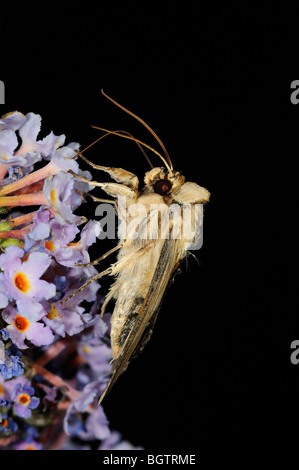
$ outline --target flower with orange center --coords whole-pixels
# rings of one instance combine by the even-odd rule
[[[30,314],[26,313],[26,315],[21,312],[16,311],[10,304],[3,312],[3,318],[8,324],[5,329],[9,334],[11,340],[19,349],[25,349],[29,346],[25,342],[25,340],[29,340],[33,344],[37,346],[47,345],[53,343],[54,337],[49,327],[46,326],[39,321],[44,317],[45,313],[42,306],[38,303],[32,305],[32,310]]]
[[[20,248],[15,246],[11,246],[6,249],[4,254],[0,255],[0,268],[3,272],[0,275],[0,291],[6,296],[8,300],[16,300],[18,309],[23,312],[26,316],[32,312],[32,305],[43,299],[47,300],[54,296],[56,292],[55,285],[41,279],[40,278],[51,264],[51,258],[48,254],[36,251],[31,253],[25,258],[25,252]]]
[[[18,427],[17,425],[12,418],[8,417],[8,414],[6,413],[1,413],[0,416],[0,437],[3,438],[3,436],[9,436],[16,431]]]
[[[18,383],[15,387],[11,396],[11,398],[14,403],[14,410],[18,416],[27,419],[31,416],[31,409],[35,409],[39,404],[40,399],[34,396],[34,388],[29,385]]]
[[[39,443],[35,441],[28,442],[24,441],[15,445],[15,449],[18,450],[42,450],[42,445]]]

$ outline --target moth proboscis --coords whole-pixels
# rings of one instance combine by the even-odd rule
[[[135,233],[128,233],[120,240],[119,244],[96,260],[83,266],[96,264],[114,252],[118,251],[117,261],[104,271],[92,277],[82,286],[62,302],[66,302],[92,282],[106,275],[114,276],[116,280],[112,285],[101,310],[102,317],[109,301],[115,299],[115,305],[111,319],[111,346],[112,364],[111,377],[99,400],[100,404],[118,378],[126,369],[131,358],[140,352],[151,336],[163,295],[179,265],[186,256],[195,239],[202,222],[202,211],[196,210],[198,206],[209,201],[210,194],[208,190],[192,182],[186,182],[184,176],[179,172],[175,171],[165,146],[152,129],[140,118],[108,96],[102,91],[103,95],[120,108],[141,122],[153,135],[163,150],[165,157],[148,145],[124,131],[110,131],[103,128],[95,127],[107,133],[96,140],[93,144],[107,135],[112,134],[135,141],[141,149],[145,147],[155,153],[163,161],[164,167],[153,167],[146,155],[152,169],[145,173],[144,185],[140,190],[138,176],[121,168],[107,167],[93,164],[79,151],[78,155],[94,168],[108,173],[116,182],[102,182],[90,181],[73,173],[79,179],[100,188],[113,198],[124,197],[125,201],[121,207],[112,200],[101,199],[90,195],[95,201],[105,201],[115,204],[117,215],[128,223],[133,222],[136,215],[130,210],[135,203],[145,208],[144,216],[134,225]],[[184,226],[185,220],[182,216],[182,211],[173,209],[187,209],[194,235],[191,239],[185,236]],[[152,221],[157,215],[157,207],[162,208],[158,215],[158,237],[152,233]],[[168,220],[168,226],[164,228],[163,220]],[[173,235],[179,229],[180,237]]]

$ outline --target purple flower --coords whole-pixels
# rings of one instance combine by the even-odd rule
[[[44,401],[53,402],[53,403],[56,402],[57,395],[58,389],[56,386],[51,386],[51,387],[41,383],[39,383],[39,388],[40,388],[45,392],[45,396],[43,398]]]
[[[89,405],[95,401],[103,388],[103,384],[95,381],[85,386],[79,399],[75,400],[69,405],[64,421],[64,429],[67,434],[71,434],[77,437],[88,440],[93,439],[103,439],[109,436],[110,432],[107,419],[102,408],[103,407],[89,408]],[[84,425],[83,422],[83,412],[85,414]],[[86,418],[86,412],[88,415]]]
[[[74,291],[79,288],[86,279],[91,277],[97,274],[98,272],[92,265],[87,267],[81,267],[69,268],[67,275],[67,288],[65,292],[65,298]],[[97,282],[94,282],[89,285],[82,291],[76,294],[76,302],[80,298],[80,302],[84,300],[90,302],[95,301],[97,297],[96,295],[98,290],[100,286]]]
[[[51,263],[51,258],[46,253],[34,252],[30,253],[27,260],[22,262],[21,259],[24,255],[24,251],[20,248],[15,246],[9,246],[4,254],[0,255],[0,267],[4,272],[0,274],[0,284],[2,292],[9,299],[17,301],[18,309],[24,313],[31,312],[31,309],[36,309],[33,305],[35,302],[44,299],[48,299],[54,296],[56,292],[55,285],[40,279]]]
[[[102,407],[97,407],[97,402],[109,379],[111,354],[108,344],[109,326],[98,316],[101,299],[98,295],[99,283],[93,282],[62,305],[61,301],[79,289],[86,280],[98,272],[93,266],[79,266],[90,261],[88,250],[99,234],[100,224],[96,221],[89,221],[82,230],[78,225],[86,219],[73,213],[84,200],[84,194],[93,189],[92,185],[81,181],[70,173],[73,172],[91,181],[91,174],[80,170],[77,159],[79,144],[73,142],[65,146],[65,135],[56,136],[53,132],[40,139],[41,117],[31,112],[25,116],[18,112],[3,116],[0,120],[0,187],[2,206],[16,207],[9,220],[0,221],[1,246],[5,252],[0,255],[0,354],[0,434],[6,438],[7,448],[21,450],[42,450],[40,434],[47,437],[46,449],[54,441],[60,432],[64,413],[64,429],[69,435],[67,446],[73,448],[92,449],[101,440],[104,448],[133,448],[119,434],[110,432],[108,421]],[[22,206],[39,205],[37,212],[22,213]],[[43,159],[47,162],[34,171],[33,165]],[[38,413],[31,413],[40,403],[38,396],[42,396],[42,405]],[[10,239],[12,229],[17,239]],[[33,384],[37,386],[38,394],[34,392]],[[16,432],[13,442],[9,436]],[[6,213],[6,207],[2,207],[1,213]],[[68,335],[76,338],[64,338]]]
[[[50,210],[46,209],[42,206],[36,213],[32,220],[33,224],[33,229],[29,233],[25,235],[25,241],[24,250],[27,252],[31,250],[34,246],[34,249],[39,249],[40,251],[44,251],[44,241],[50,237],[50,229],[49,222],[51,217]],[[35,242],[43,241],[43,243],[37,243]]]
[[[15,132],[11,128],[7,128],[0,131],[0,163],[7,165],[14,166],[19,165],[17,166],[28,167],[32,165],[36,162],[41,160],[41,154],[37,151],[33,151],[34,146],[27,145],[27,147],[22,145],[20,149],[17,152],[16,149],[18,146],[18,140]],[[21,129],[26,125],[26,121],[19,131],[19,134],[21,134]]]
[[[99,339],[94,338],[94,339],[87,341],[81,340],[79,344],[78,349],[80,354],[91,368],[95,372],[98,377],[108,377],[111,370],[111,364],[110,366],[111,356],[111,348],[107,346],[104,342]]]
[[[0,163],[6,164],[10,164],[14,157],[14,152],[16,148],[18,145],[18,140],[16,135],[14,131],[10,129],[6,129],[1,131],[0,132]]]
[[[79,206],[82,201],[81,195],[77,193],[74,179],[72,175],[61,171],[52,178],[46,179],[43,190],[46,197],[50,205],[53,209],[57,217],[61,224],[70,223],[78,223],[81,221],[81,217],[74,215],[73,211]]]
[[[66,259],[71,258],[73,250],[72,246],[68,245],[73,241],[79,230],[76,225],[66,223],[63,225],[56,219],[52,219],[49,224],[50,231],[50,235],[49,239],[45,242],[45,246],[48,251],[50,251],[58,262],[65,257]],[[64,252],[64,255],[60,254]]]
[[[31,313],[27,312],[26,316],[16,311],[13,307],[9,306],[3,311],[3,318],[9,324],[5,329],[9,332],[10,338],[17,347],[21,349],[25,349],[28,347],[25,343],[26,339],[37,346],[49,345],[53,342],[54,338],[53,334],[48,326],[46,326],[38,321],[44,316],[44,312],[40,304],[36,304],[42,309],[38,313],[37,309]]]
[[[17,450],[42,450],[42,445],[38,442],[33,440],[31,441],[23,441],[18,443],[14,445],[14,449]]]
[[[57,171],[62,171],[67,172],[71,170],[76,173],[79,171],[79,165],[73,157],[78,153],[79,149],[79,143],[71,143],[66,146],[59,148],[55,148],[55,151],[51,155],[51,166],[56,167]]]
[[[0,373],[4,380],[7,380],[22,375],[24,371],[24,364],[20,359],[20,355],[16,353],[13,352],[15,351],[11,348],[7,351],[5,351],[4,356],[2,359],[0,355]]]
[[[25,116],[21,113],[17,111],[6,114],[0,119],[0,130],[7,129],[11,129],[15,131],[19,129],[25,121],[26,120],[26,116]]]
[[[82,319],[82,315],[85,308],[79,307],[78,303],[70,302],[62,305],[60,301],[49,303],[43,302],[44,310],[45,308],[46,313],[43,320],[48,327],[58,335],[64,337],[66,333],[70,336],[77,334],[82,331],[84,327],[84,323]]]
[[[5,436],[10,435],[15,432],[18,428],[18,427],[17,423],[11,418],[7,416],[9,415],[6,413],[1,414],[0,412],[0,437],[1,435],[1,434]]]
[[[102,440],[108,437],[110,433],[109,423],[102,407],[100,406],[95,409],[90,413],[85,422],[83,430],[80,432],[78,437],[85,440],[92,440],[97,439]]]
[[[50,223],[52,237],[51,237],[50,241],[46,242],[46,246],[52,251],[57,261],[62,265],[72,267],[77,263],[80,264],[88,263],[90,260],[89,255],[87,250],[92,244],[96,242],[96,238],[100,231],[100,224],[94,220],[90,220],[85,226],[81,232],[81,239],[77,242],[72,242],[79,231],[74,225],[60,225],[58,221],[52,220]]]
[[[107,439],[104,440],[99,447],[98,450],[144,450],[144,448],[139,446],[134,446],[129,442],[125,440],[123,440],[121,434],[115,431],[114,431],[112,432],[111,432]]]
[[[22,386],[19,382],[16,386],[12,394],[12,400],[14,403],[14,410],[16,414],[20,417],[27,419],[31,416],[31,409],[36,409],[39,404],[39,398],[33,396],[34,392],[34,388],[28,385],[24,385]]]
[[[22,141],[21,147],[19,149],[16,153],[16,155],[22,155],[35,154],[43,156],[49,155],[56,140],[56,136],[51,132],[50,134],[40,141],[37,141],[37,137],[40,131],[41,125],[41,116],[33,113],[28,113],[26,116],[26,120],[23,124],[19,129],[19,136],[21,137]]]

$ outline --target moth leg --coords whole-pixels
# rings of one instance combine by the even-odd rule
[[[125,196],[131,199],[135,197],[136,196],[137,198],[137,191],[134,190],[122,184],[116,183],[101,183],[94,181],[90,181],[86,178],[78,175],[71,170],[68,171],[75,177],[84,182],[89,184],[89,185],[101,187],[106,193],[114,197],[123,196]]]
[[[88,193],[85,195],[89,197],[95,202],[100,202],[104,203],[115,204],[115,202],[116,201],[112,200],[101,198],[96,197]]]
[[[106,270],[92,277],[79,288],[71,294],[65,299],[61,301],[61,304],[64,304],[77,294],[81,292],[83,290],[90,284],[95,281],[101,278],[106,275],[111,274],[112,270],[112,268],[111,267]]]
[[[101,316],[101,318],[103,318],[106,308],[108,304],[112,298],[113,297],[112,293],[111,293],[107,295],[103,304],[101,308],[100,314]]]
[[[75,263],[76,266],[81,267],[85,267],[92,266],[97,264],[101,261],[107,257],[111,254],[118,250],[123,246],[120,244],[113,248],[97,259],[88,263],[83,264],[77,263]]]
[[[128,186],[133,189],[137,190],[139,182],[138,177],[134,174],[128,171],[121,168],[107,167],[99,165],[97,165],[91,162],[85,157],[81,154],[80,153],[80,157],[88,164],[94,168],[94,169],[103,171],[108,173],[111,177],[112,178],[119,183],[121,183]]]

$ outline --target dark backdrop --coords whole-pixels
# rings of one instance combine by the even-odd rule
[[[290,33],[295,26],[290,18],[285,23],[277,6],[207,7],[174,1],[170,2],[127,2],[108,7],[106,2],[72,7],[66,15],[53,8],[34,16],[3,17],[1,23],[1,78],[6,84],[6,105],[2,106],[4,112],[18,109],[24,113],[31,111],[42,114],[45,130],[66,134],[68,141],[79,141],[84,147],[99,135],[89,124],[127,130],[158,149],[158,145],[142,126],[108,102],[100,93],[101,88],[150,124],[165,143],[175,168],[187,177],[211,190],[211,200],[205,211],[203,248],[196,253],[198,261],[190,257],[168,292],[160,312],[153,337],[140,358],[134,361],[107,398],[104,407],[113,428],[122,432],[128,440],[149,450],[193,451],[225,440],[231,449],[238,438],[254,447],[258,438],[273,434],[279,437],[288,432],[297,433],[295,424],[299,417],[298,394],[299,366],[292,365],[290,343],[298,337],[299,322],[294,300],[296,285],[291,268],[296,265],[293,240],[297,213],[290,207],[294,202],[299,111],[290,101],[290,83],[298,77],[293,63],[296,48]],[[98,164],[123,167],[142,176],[148,165],[133,143],[119,140],[115,137],[91,150],[87,156]],[[105,249],[99,243],[93,254],[99,256]],[[94,207],[90,204],[88,215],[94,217]],[[103,280],[103,292],[109,285]],[[152,161],[160,165],[154,155]]]

